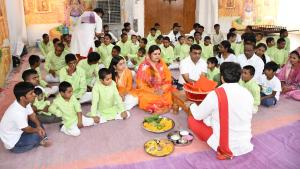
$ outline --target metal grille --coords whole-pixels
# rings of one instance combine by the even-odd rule
[[[98,0],[96,4],[97,7],[103,9],[105,13],[104,17],[102,18],[105,25],[106,24],[120,24],[121,22],[121,13],[120,4],[120,0]]]

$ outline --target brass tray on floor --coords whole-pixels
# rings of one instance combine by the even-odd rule
[[[167,132],[174,128],[175,124],[173,120],[167,117],[163,117],[156,115],[152,116],[151,116],[147,118],[146,117],[142,124],[142,127],[147,131],[155,133],[162,133]],[[152,118],[152,120],[146,120],[150,118]]]
[[[167,139],[154,139],[147,141],[144,145],[144,149],[146,153],[152,156],[159,157],[164,157],[170,155],[174,150],[174,144],[170,141]]]

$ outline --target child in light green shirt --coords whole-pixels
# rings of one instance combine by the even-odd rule
[[[87,59],[82,60],[78,63],[78,67],[84,70],[86,79],[87,86],[87,90],[90,91],[91,91],[94,84],[97,79],[98,81],[98,76],[99,64],[98,64],[100,59],[100,55],[96,52],[91,52],[90,54],[89,52]]]
[[[96,116],[100,117],[100,121],[101,123],[106,122],[110,120],[124,119],[129,118],[130,114],[127,110],[126,112],[125,109],[124,104],[120,95],[117,88],[116,84],[112,79],[112,75],[110,71],[106,68],[102,68],[99,72],[99,77],[100,81],[96,82],[92,92],[93,94],[91,110],[91,112],[87,114],[90,116]]]
[[[170,38],[168,37],[164,37],[163,40],[163,45],[160,46],[161,50],[161,56],[167,65],[169,65],[173,63],[175,59],[174,50],[172,46],[170,46]]]
[[[156,42],[155,41],[158,35],[155,33],[157,32],[155,28],[151,28],[150,32],[147,37],[148,43]]]
[[[117,44],[121,49],[121,56],[125,57],[126,59],[129,53],[130,53],[131,45],[131,41],[128,40],[128,35],[123,33],[122,35],[121,33],[121,41],[117,42],[116,46]]]
[[[96,50],[97,53],[99,53],[101,58],[101,62],[104,66],[108,68],[112,58],[112,50],[114,46],[111,42],[112,38],[110,34],[105,34],[104,37],[104,43],[99,46]]]
[[[131,38],[131,44],[130,53],[128,54],[136,54],[138,52],[139,46],[139,42],[137,40],[137,36],[136,35],[132,35]]]
[[[61,117],[57,117],[56,115],[49,112],[50,101],[46,100],[44,99],[46,99],[42,89],[40,87],[36,87],[34,90],[34,92],[36,95],[37,96],[34,101],[32,105],[33,108],[37,114],[37,116],[40,122],[43,123],[47,123],[45,124],[52,123],[56,123],[61,121]]]
[[[61,116],[62,118],[62,122],[63,126],[61,127],[60,131],[68,135],[75,136],[79,136],[80,134],[80,128],[93,125],[100,122],[99,117],[87,117],[82,115],[81,105],[80,104],[76,97],[73,96],[73,89],[71,84],[67,82],[63,81],[64,82],[61,82],[59,86],[59,90],[60,94],[54,99],[52,104],[50,105],[49,110],[51,112]]]
[[[190,46],[185,43],[185,37],[183,36],[179,36],[178,39],[179,43],[176,44],[174,50],[174,52],[176,59],[181,60],[187,57],[188,55],[189,57]]]
[[[162,35],[161,31],[160,30],[160,24],[159,23],[155,23],[154,26],[154,27],[156,30],[156,36],[159,37],[157,36]]]
[[[205,60],[205,62],[208,58],[213,57],[213,47],[211,43],[211,38],[208,36],[207,35],[204,39],[204,43],[201,45],[202,49],[201,58]]]
[[[286,63],[288,59],[288,52],[289,51],[285,50],[285,47],[286,43],[284,38],[279,38],[277,41],[277,47],[274,52],[273,57],[273,61],[281,67],[285,64],[286,64]]]
[[[216,82],[220,85],[221,84],[220,79],[220,71],[218,67],[217,68],[218,62],[218,61],[216,57],[211,57],[207,59],[207,64],[208,68],[207,73],[207,78]]]
[[[49,35],[47,34],[43,34],[42,37],[43,38],[42,42],[39,43],[39,48],[43,57],[41,58],[45,59],[47,56],[49,52],[53,50],[53,43],[49,41]]]
[[[288,31],[285,29],[281,29],[280,32],[279,38],[280,36],[280,38],[284,38],[286,43],[285,48],[284,48],[289,54],[290,50],[290,39],[288,37]]]
[[[260,88],[256,81],[253,78],[253,77],[255,73],[255,68],[253,66],[249,65],[243,67],[241,79],[239,83],[239,84],[247,89],[252,95],[254,99],[254,102],[253,113],[255,113],[258,111],[258,107],[260,104],[260,100],[261,96],[260,95]]]
[[[77,67],[77,60],[74,54],[67,54],[65,58],[67,66],[66,66],[60,70],[60,82],[65,81],[69,82],[72,85],[74,97],[80,100],[80,103],[90,102],[92,97],[91,94],[91,92],[87,92],[87,87],[86,78],[84,70],[79,67]]]
[[[140,64],[145,58],[146,50],[143,48],[139,48],[138,53],[135,55],[130,55],[131,62],[132,62],[134,66],[134,69],[136,72]]]
[[[227,40],[230,42],[231,46],[231,47],[234,51],[235,55],[237,56],[244,53],[243,48],[242,46],[244,46],[240,43],[236,43],[236,41],[237,35],[235,33],[231,32],[230,31],[227,35]]]
[[[272,59],[270,60],[274,61],[274,55],[276,51],[275,41],[273,37],[268,37],[266,40],[267,48],[266,55],[267,55]]]
[[[65,57],[67,53],[64,49],[64,44],[60,43],[58,43],[54,50],[48,53],[48,54],[45,61],[45,69],[48,74],[46,76],[45,80],[50,83],[53,82],[59,82],[59,72],[65,65],[66,67],[65,58]]]

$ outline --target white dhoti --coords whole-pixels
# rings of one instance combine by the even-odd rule
[[[77,125],[78,124],[73,124],[70,128],[66,128],[65,125],[62,126],[60,131],[68,135],[73,136],[79,136],[80,134],[80,130]],[[94,121],[94,119],[92,118],[87,117],[83,116],[82,117],[82,123],[84,127],[91,126],[95,124]]]
[[[100,124],[108,122],[105,118],[101,116],[101,112],[97,114],[100,114],[99,119],[100,117]],[[123,120],[122,116],[121,118],[121,113],[123,112],[118,113],[115,117],[114,120]],[[126,117],[127,120],[131,115],[129,111],[126,111],[127,115],[127,119]]]
[[[83,94],[83,97],[82,95],[79,101],[81,104],[84,103],[91,102],[92,98],[92,92],[87,92]]]
[[[130,94],[127,94],[125,97],[124,101],[124,105],[126,110],[130,110],[131,109],[138,104],[138,97],[136,97]]]
[[[175,63],[172,63],[167,67],[172,70],[175,69],[179,69],[179,63],[177,62],[173,62]]]
[[[58,86],[52,86],[50,87],[46,87],[44,88],[46,95],[51,96],[49,95],[57,94],[59,90]]]
[[[51,83],[59,83],[59,77],[57,76],[54,77],[52,74],[47,74],[45,78],[46,82]]]

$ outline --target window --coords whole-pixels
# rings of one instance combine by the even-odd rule
[[[104,17],[102,19],[104,24],[120,24],[121,22],[121,15],[120,4],[120,0],[98,0],[96,4],[97,7],[103,9],[105,13]]]

